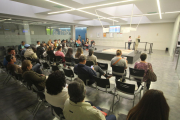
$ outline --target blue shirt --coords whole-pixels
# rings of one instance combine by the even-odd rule
[[[96,72],[90,67],[83,64],[77,64],[74,68],[74,73],[78,75],[79,74],[88,74],[90,78],[89,80],[89,84],[93,84],[95,81],[93,78],[93,76],[97,76]]]
[[[9,62],[5,59],[7,58],[4,58],[3,63],[4,66],[6,67],[8,63]]]

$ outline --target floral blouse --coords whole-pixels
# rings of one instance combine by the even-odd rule
[[[150,69],[152,71],[153,71],[151,63],[148,63],[136,62],[134,68],[137,69],[141,70],[145,70],[144,78],[143,81],[146,82],[147,80],[146,74],[148,69]],[[149,65],[148,66],[148,64],[149,64]],[[149,67],[150,68],[148,68],[148,67]]]

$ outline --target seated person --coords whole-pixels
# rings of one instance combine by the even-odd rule
[[[18,46],[18,49],[19,55],[23,49],[26,49],[24,48],[25,42],[23,41],[22,40],[21,45]]]
[[[94,53],[93,49],[89,49],[89,55],[87,57],[87,61],[92,61],[94,65],[97,65],[97,57],[94,55],[92,54]]]
[[[54,48],[56,49],[59,45],[57,41],[58,40],[54,40]]]
[[[112,115],[105,117],[105,114],[103,114],[101,108],[100,108],[93,106],[88,102],[86,102],[84,101],[86,93],[86,88],[83,81],[78,78],[77,77],[74,81],[69,84],[68,89],[69,99],[67,99],[64,105],[64,108],[63,113],[66,120],[116,120],[116,117],[113,115]]]
[[[24,48],[21,52],[21,56],[24,56],[24,54],[28,47],[29,49],[30,45],[29,44],[25,44],[24,47]]]
[[[65,55],[66,54],[68,49],[65,45],[65,43],[63,43],[62,46],[62,51],[64,54]]]
[[[75,58],[78,59],[79,59],[80,56],[83,55],[83,51],[81,47],[79,47],[78,46],[77,51],[75,55]]]
[[[8,62],[7,66],[7,70],[11,70],[9,71],[14,72],[21,74],[22,74],[22,70],[20,66],[13,63],[17,62],[16,61],[16,57],[13,55],[8,55],[7,54],[6,59]]]
[[[40,46],[40,41],[37,41],[37,43],[36,48]]]
[[[33,66],[32,68],[32,65],[30,60],[24,60],[22,63],[22,69],[23,73],[22,76],[26,81],[35,85],[38,89],[38,90],[42,91],[40,90],[44,90],[46,81],[46,76],[41,73],[43,72],[39,69],[40,67],[40,65],[38,64],[35,65],[35,67]],[[33,70],[33,68],[34,67],[34,69],[39,70],[40,70],[39,73],[41,74],[39,74]]]
[[[90,46],[91,46],[88,38],[87,37],[85,45],[87,48],[88,50]]]
[[[30,48],[30,46],[28,47],[26,47],[26,52],[25,50],[24,57],[27,58],[38,59],[37,55],[35,54],[37,53],[34,53],[33,49]]]
[[[47,51],[48,56],[49,56],[51,61],[53,61],[53,57],[55,62],[55,58],[56,58],[54,53],[53,48],[54,47],[50,46]]]
[[[68,88],[66,86],[66,82],[64,73],[61,71],[58,70],[56,71],[49,75],[49,76],[46,82],[45,97],[46,101],[50,104],[55,107],[61,107],[59,108],[64,109],[64,105],[65,101],[69,98],[68,93]]]
[[[10,47],[7,51],[8,55],[14,55],[15,57],[16,52],[15,54],[15,49],[11,48]],[[6,61],[6,56],[3,61],[3,65],[6,67],[8,63],[7,59]]]
[[[65,57],[70,58],[71,58],[71,62],[72,60],[71,64],[73,67],[74,63],[73,50],[72,48],[68,48],[68,50],[65,56]]]
[[[122,51],[121,50],[117,50],[116,52],[116,56],[111,60],[111,67],[114,66],[120,66],[125,68],[123,69],[127,69],[127,65],[128,63],[126,59],[121,57],[122,53]],[[116,77],[116,80],[120,79],[120,77]],[[125,81],[125,79],[122,80]],[[125,70],[125,72],[126,72],[126,71]],[[125,74],[126,76],[126,73]]]
[[[137,105],[130,110],[129,112],[126,120],[169,120],[169,113],[170,109],[168,104],[167,103],[166,99],[163,94],[164,93],[158,90],[155,90],[151,89],[153,90],[148,90],[143,96]]]
[[[45,44],[43,43],[41,43],[39,47],[37,49],[37,54],[38,58],[43,58],[43,53],[47,50],[45,48]]]
[[[81,55],[79,58],[79,64],[77,64],[74,68],[74,73],[78,75],[81,74],[88,74],[90,78],[88,84],[90,85],[94,83],[95,81],[93,78],[93,76],[99,77],[100,79],[101,75],[103,75],[108,79],[112,76],[107,76],[99,66],[95,66],[91,68],[92,67],[86,66],[86,56],[85,55]]]
[[[94,47],[95,45],[95,41],[93,40],[91,40],[91,47]]]
[[[152,81],[148,80],[146,75],[149,68],[152,72],[153,71],[152,66],[152,64],[147,62],[146,63],[147,54],[143,53],[142,53],[140,57],[141,61],[140,62],[136,62],[134,68],[134,69],[145,70],[145,72],[144,76],[143,81],[146,82],[146,86],[148,90],[149,90],[151,82]],[[138,88],[141,84],[141,82],[137,82]]]
[[[76,42],[76,46],[78,47],[81,46],[81,41],[78,39]]]
[[[61,52],[62,49],[61,48],[63,47],[59,46],[58,45],[57,50],[55,53],[55,56],[61,56],[63,60],[62,62],[65,62],[64,56],[65,58],[65,56],[63,52]]]

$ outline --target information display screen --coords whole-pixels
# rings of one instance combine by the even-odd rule
[[[110,26],[109,28],[109,32],[116,33],[120,33],[120,26]]]

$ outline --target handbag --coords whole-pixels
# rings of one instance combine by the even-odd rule
[[[150,64],[148,62],[148,69],[146,74],[147,80],[154,82],[156,82],[157,81],[157,77],[155,73],[150,69]]]

